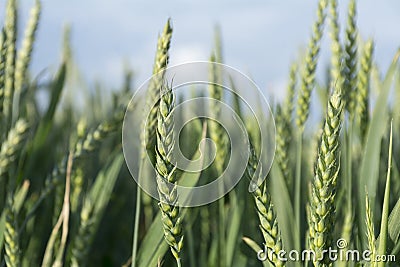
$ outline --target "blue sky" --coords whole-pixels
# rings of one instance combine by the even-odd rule
[[[177,0],[164,1],[92,0],[71,0],[67,1],[53,0],[43,0],[43,12],[34,57],[33,72],[37,73],[46,68],[55,69],[59,59],[63,25],[69,23],[72,27],[72,42],[75,58],[86,80],[92,83],[96,80],[100,80],[110,87],[116,87],[121,83],[124,63],[129,63],[137,74],[136,81],[137,87],[150,75],[155,51],[157,37],[168,17],[172,18],[174,30],[171,52],[171,64],[176,64],[191,60],[207,60],[212,48],[214,27],[217,23],[221,26],[225,62],[251,76],[266,94],[281,92],[284,88],[290,62],[297,57],[308,41],[312,23],[314,21],[317,1],[300,1],[296,0],[278,1],[270,1],[204,0],[200,2]],[[397,27],[400,23],[400,1],[394,0],[379,1],[373,0],[363,0],[358,2],[358,22],[362,38],[373,37],[376,41],[376,60],[385,70],[400,43],[400,32]],[[329,40],[325,35],[322,53],[324,65],[320,66],[319,71],[321,74],[329,61]],[[21,27],[25,23],[33,0],[20,0],[22,11]],[[340,1],[340,20],[344,23],[348,1]],[[0,5],[3,14],[5,0]]]

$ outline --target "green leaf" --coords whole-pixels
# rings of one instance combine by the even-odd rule
[[[388,157],[388,166],[386,184],[384,196],[384,200],[382,210],[382,219],[381,223],[380,236],[378,250],[378,255],[386,255],[387,242],[388,234],[388,221],[389,213],[390,191],[390,187],[391,169],[392,159],[393,137],[393,125],[391,125],[390,136],[389,148]],[[381,261],[377,263],[377,267],[383,267],[385,266],[385,262]]]
[[[289,194],[282,174],[279,168],[275,162],[274,162],[271,169],[271,181],[270,185],[272,190],[271,191],[271,200],[277,212],[277,218],[281,232],[283,244],[286,249],[290,250],[295,249],[295,244],[294,239],[295,235],[298,235],[296,227],[293,227],[293,215],[294,213]]]
[[[111,158],[114,159],[108,163],[98,175],[90,191],[89,196],[90,200],[94,205],[94,216],[98,216],[101,217],[110,199],[123,162],[124,162],[124,157],[120,152],[119,155]]]
[[[235,253],[237,247],[239,234],[244,206],[244,198],[238,199],[235,191],[232,191],[230,195],[231,204],[231,208],[229,213],[226,228],[227,226],[226,244],[225,242],[226,254],[226,262],[227,266],[232,266]]]
[[[247,237],[243,237],[242,239],[256,254],[263,249],[255,242],[255,241]],[[267,260],[265,261],[263,261],[263,266],[265,267],[269,266],[269,264]]]
[[[392,243],[394,244],[398,244],[400,240],[400,223],[399,225],[400,217],[400,198],[399,198],[389,217],[389,224],[388,229],[389,237]],[[391,254],[395,254],[399,252],[398,251],[396,252],[394,248]]]
[[[49,106],[43,118],[40,122],[37,132],[35,136],[35,140],[34,144],[36,148],[42,146],[45,142],[49,133],[54,122],[53,117],[54,119],[55,112],[61,97],[62,92],[64,87],[66,76],[67,67],[65,62],[63,62],[50,88],[51,90],[51,96]]]

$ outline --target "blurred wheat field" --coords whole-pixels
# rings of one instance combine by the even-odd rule
[[[154,58],[153,77],[148,84],[145,104],[150,112],[137,127],[143,133],[137,143],[139,179],[156,179],[159,201],[151,198],[135,183],[125,163],[121,139],[125,113],[133,108],[133,114],[141,119],[142,112],[128,103],[134,93],[134,73],[128,69],[121,75],[124,80],[123,87],[107,93],[100,87],[74,95],[78,70],[73,61],[69,29],[65,31],[60,66],[50,77],[33,77],[29,69],[42,11],[41,0],[34,1],[27,25],[22,30],[19,26],[17,0],[7,0],[0,41],[0,266],[189,266],[193,267],[258,266],[400,266],[400,96],[399,49],[390,66],[377,66],[374,55],[375,40],[360,35],[357,25],[357,1],[351,0],[347,9],[346,24],[339,24],[338,0],[319,0],[307,47],[288,69],[288,83],[285,100],[271,105],[275,124],[275,157],[268,177],[258,177],[257,164],[261,159],[260,130],[243,112],[244,104],[239,97],[228,96],[221,87],[222,74],[218,67],[209,68],[210,85],[201,93],[213,99],[227,102],[246,126],[249,157],[243,177],[233,190],[217,201],[204,206],[188,208],[178,207],[184,200],[179,198],[176,186],[184,182],[194,186],[204,181],[209,182],[223,174],[231,155],[230,133],[216,121],[198,118],[179,133],[174,131],[174,124],[182,118],[174,114],[174,108],[196,92],[177,94],[172,90],[173,81],[167,80],[164,74],[169,62],[169,51],[174,48],[172,23],[169,19],[159,35]],[[207,137],[214,142],[216,150],[213,163],[194,175],[174,167],[173,151],[177,146],[187,158],[195,160],[199,157],[199,141]],[[354,251],[369,251],[369,259],[349,260],[333,259],[326,253],[331,247],[344,253]],[[322,49],[330,50],[331,58],[327,78],[321,82],[316,75],[317,69],[324,66],[319,57]],[[224,63],[221,34],[218,30],[209,62]],[[307,260],[284,258],[281,252],[312,250],[316,257]],[[322,120],[310,107],[314,100],[322,108]],[[155,169],[145,169],[143,162],[148,155]],[[218,106],[210,104],[209,111],[216,115],[222,112]],[[330,41],[330,47],[320,46],[325,34]]]

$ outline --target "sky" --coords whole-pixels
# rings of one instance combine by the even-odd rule
[[[307,44],[310,34],[312,24],[316,17],[317,0],[309,1],[288,0],[284,1],[258,1],[218,0],[187,1],[179,0],[161,1],[115,0],[111,1],[99,0],[42,0],[42,14],[33,61],[32,70],[35,75],[46,69],[55,70],[60,58],[63,27],[68,23],[72,28],[72,44],[74,57],[86,81],[90,84],[100,81],[110,88],[115,88],[122,83],[124,65],[129,64],[136,74],[135,85],[138,86],[150,76],[158,36],[169,16],[172,20],[174,30],[170,55],[170,65],[196,60],[207,60],[213,47],[214,26],[219,24],[222,34],[224,62],[251,76],[266,95],[272,94],[281,95],[285,88],[290,62],[297,59]],[[400,32],[397,27],[400,23],[400,0],[364,0],[358,2],[358,24],[362,38],[372,37],[376,40],[375,58],[382,69],[386,69],[400,44]],[[329,61],[329,37],[325,35],[321,55],[323,64],[319,66],[320,78]],[[20,0],[21,27],[25,25],[33,0]],[[339,3],[341,25],[343,31],[348,0]],[[0,2],[0,18],[3,19],[5,0]]]

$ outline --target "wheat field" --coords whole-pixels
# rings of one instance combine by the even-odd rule
[[[189,93],[182,94],[173,89],[175,80],[167,75],[170,51],[174,49],[172,17],[161,26],[156,48],[152,76],[147,83],[142,104],[149,112],[144,112],[130,101],[135,92],[134,72],[128,69],[122,74],[124,83],[118,90],[110,91],[98,89],[80,93],[83,105],[78,105],[72,77],[79,71],[72,58],[69,29],[65,29],[59,67],[50,76],[33,77],[30,68],[42,12],[41,0],[34,1],[28,22],[20,32],[17,0],[7,0],[0,40],[0,266],[14,267],[25,266],[130,266],[134,267],[167,266],[213,267],[282,266],[400,266],[400,84],[399,49],[389,66],[378,66],[375,57],[375,39],[360,35],[357,23],[357,1],[351,0],[344,14],[345,23],[339,23],[338,0],[319,0],[307,45],[288,68],[286,96],[283,101],[269,101],[273,118],[268,125],[276,134],[272,137],[274,155],[267,170],[260,170],[258,164],[263,160],[261,131],[244,111],[245,105],[239,93],[228,95],[221,85],[223,77],[222,33],[217,31],[213,49],[210,53],[209,84],[198,93],[194,86]],[[220,122],[198,116],[179,132],[174,128],[183,117],[174,109],[193,95],[204,96],[217,101],[201,108],[218,117],[227,110],[214,103],[225,102],[245,126],[247,159],[240,181],[224,196],[206,205],[187,207],[179,185],[185,184],[191,187],[212,181],[225,174],[234,150],[232,139],[239,133],[231,132]],[[215,152],[213,160],[207,167],[202,160],[201,171],[193,172],[176,166],[174,150],[179,149],[185,157],[194,162],[203,156],[198,149],[201,139],[213,141]],[[153,183],[156,200],[141,189],[132,178],[129,160],[133,160],[138,172],[138,181]],[[330,52],[329,68],[324,79],[318,77],[317,70],[327,64],[320,59],[321,49]],[[132,131],[139,134],[130,148],[123,141]],[[137,123],[126,128],[128,112]],[[330,41],[328,46],[322,46],[324,35]],[[126,149],[137,157],[128,160]],[[344,256],[354,256],[358,250],[360,258],[349,259]],[[229,87],[240,87],[231,79]],[[303,258],[303,252],[311,253],[309,258]]]

